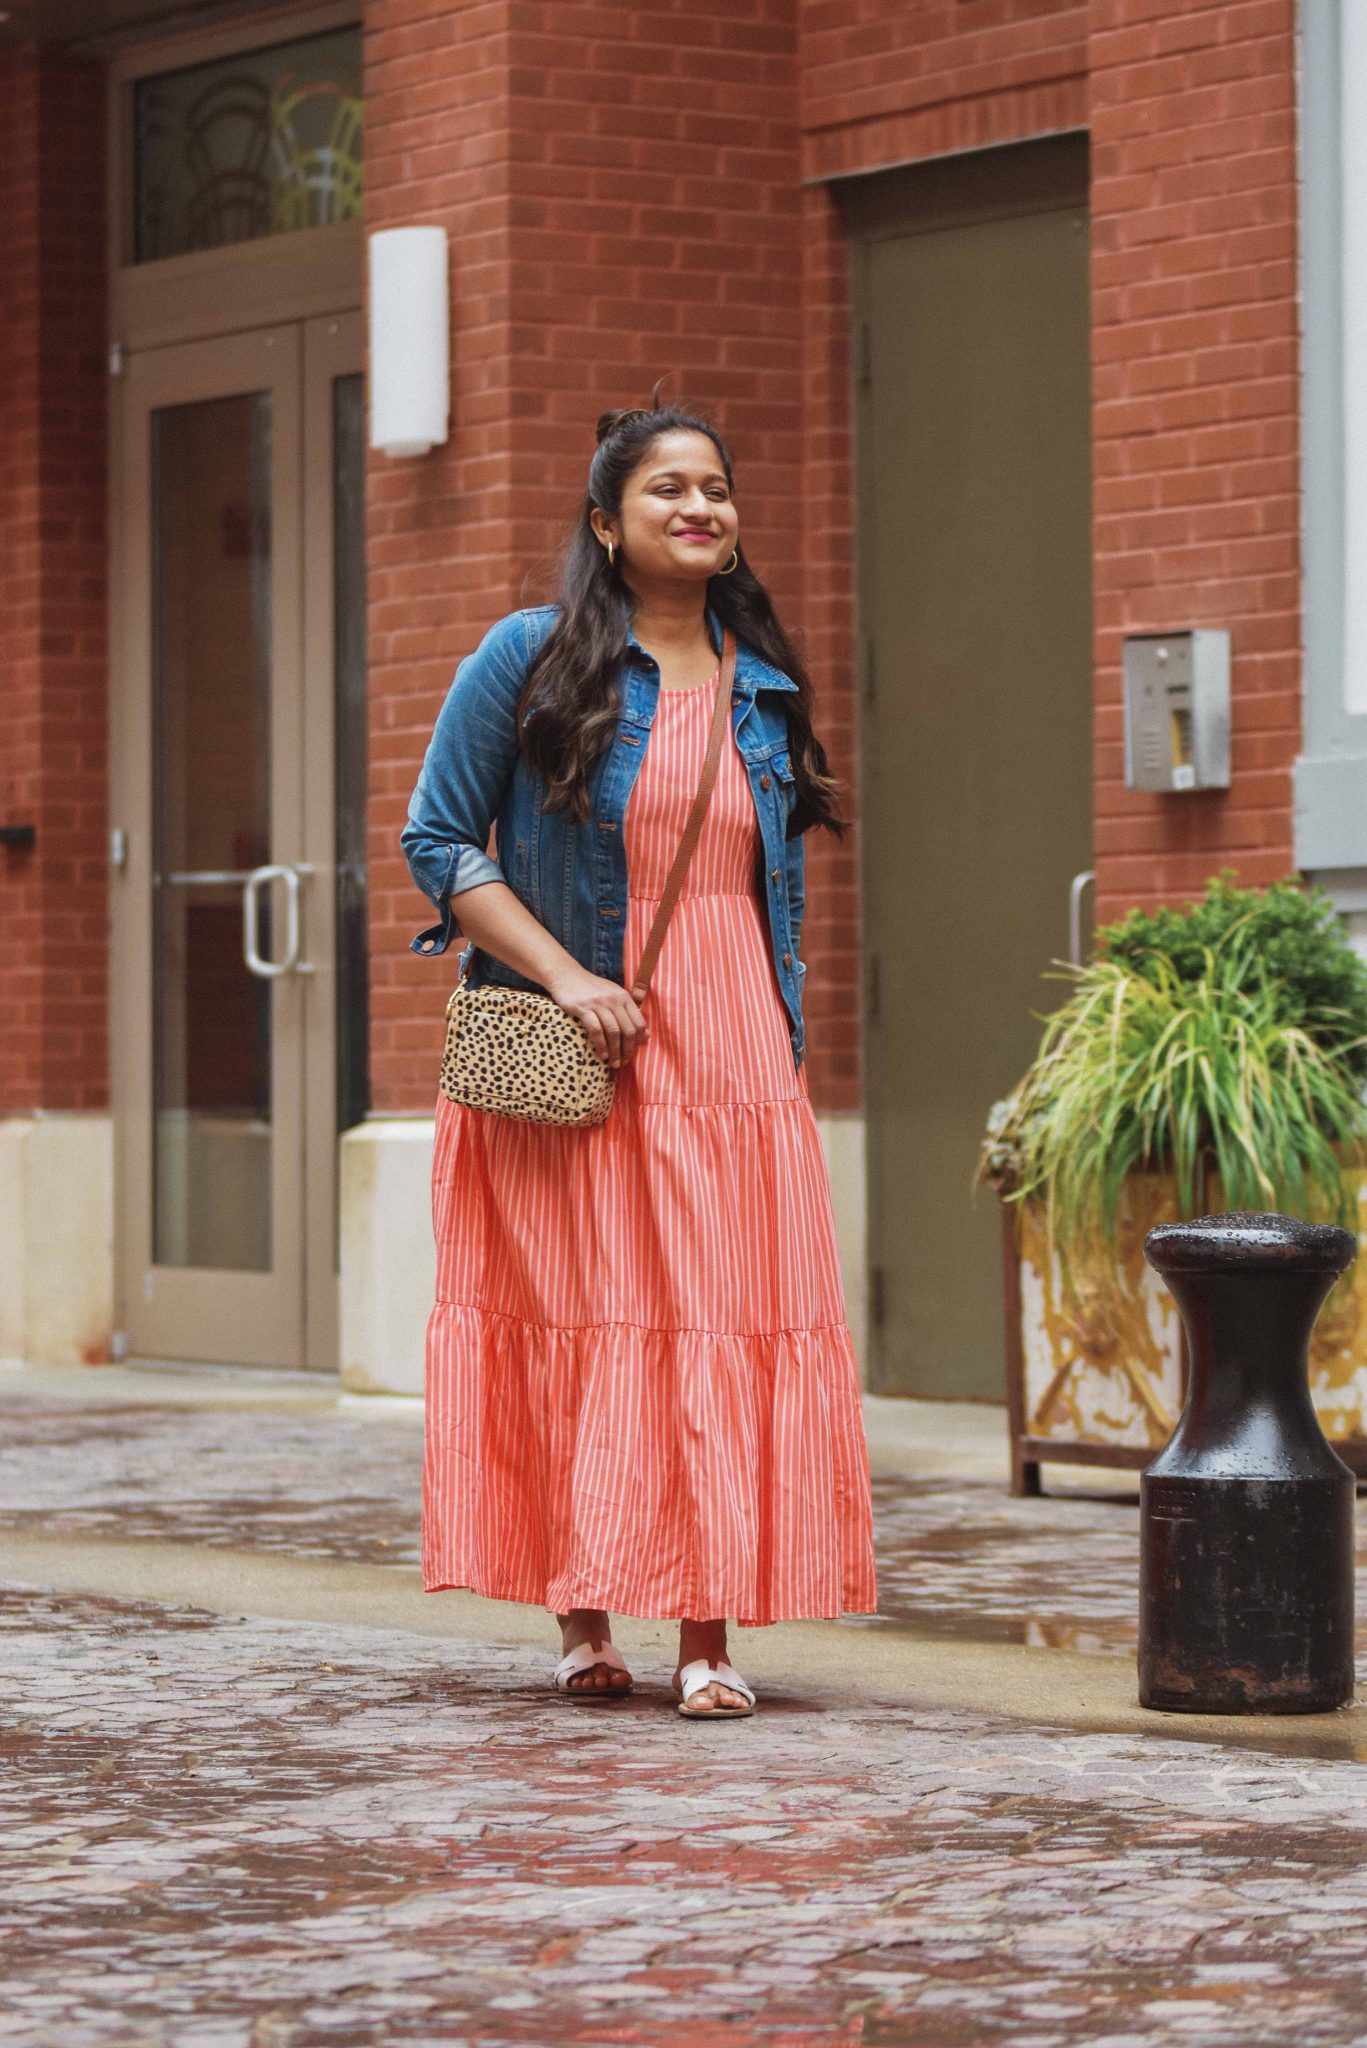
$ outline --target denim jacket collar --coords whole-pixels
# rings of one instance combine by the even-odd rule
[[[763,660],[737,634],[735,685],[736,692],[749,696],[759,687],[793,691],[799,687],[793,680]],[[654,660],[640,644],[631,625],[628,601],[624,596],[621,601],[627,631],[628,649],[636,655],[647,669],[654,669]],[[715,608],[709,602],[704,608],[709,637],[715,653],[721,654],[723,623]]]

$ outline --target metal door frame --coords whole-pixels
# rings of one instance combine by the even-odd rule
[[[116,390],[116,590],[111,747],[112,852],[111,1075],[115,1138],[116,1317],[125,1356],[337,1368],[335,918],[333,380],[362,368],[362,316],[350,312],[132,353]],[[272,392],[272,687],[271,706],[272,862],[299,878],[287,887],[301,897],[301,941],[307,970],[272,979],[273,1260],[269,1274],[155,1265],[152,1258],[152,585],[151,419],[154,409],[267,389]]]
[[[364,319],[357,311],[306,321],[301,330],[303,358],[302,647],[300,674],[306,728],[302,780],[302,844],[321,881],[313,893],[308,937],[316,970],[305,991],[303,1039],[305,1105],[303,1164],[304,1263],[304,1330],[301,1363],[316,1370],[339,1370],[337,1027],[336,620],[334,461],[334,380],[361,371],[364,363]]]

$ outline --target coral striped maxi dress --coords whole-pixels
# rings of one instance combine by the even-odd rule
[[[795,1067],[756,874],[763,843],[745,770],[732,735],[643,1006],[650,1034],[620,1069],[608,1119],[590,1128],[539,1125],[438,1099],[433,1186],[439,1281],[427,1339],[423,1535],[424,1585],[543,1605],[553,1613],[593,1607],[651,1618],[729,1618],[746,1625],[875,1609],[868,1465],[853,1344],[846,1319],[827,1173],[803,1067]],[[624,959],[630,986],[696,793],[718,684],[658,691],[658,710],[623,819],[629,889]]]

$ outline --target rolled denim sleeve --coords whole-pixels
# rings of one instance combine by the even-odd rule
[[[411,940],[411,951],[442,954],[460,931],[449,898],[482,882],[508,880],[498,862],[486,852],[489,835],[517,761],[515,706],[531,659],[526,619],[514,612],[497,621],[474,651],[462,660],[438,717],[410,803],[400,841],[414,882],[441,913],[441,921]]]

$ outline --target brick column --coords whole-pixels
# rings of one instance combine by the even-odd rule
[[[398,845],[405,809],[437,709],[457,662],[496,616],[516,605],[509,495],[511,468],[509,170],[506,134],[509,60],[506,3],[458,9],[394,0],[367,0],[364,30],[366,227],[444,224],[452,250],[452,423],[449,443],[423,457],[397,461],[372,453],[367,477],[370,742],[369,862],[372,1101],[377,1111],[431,1110],[446,976],[407,953],[408,939],[427,919]]]
[[[0,915],[6,942],[5,974],[0,977],[0,1113],[100,1107],[106,1100],[107,867],[105,858],[107,697],[103,179],[104,84],[98,68],[24,45],[0,60],[0,238],[7,295],[0,329],[0,639],[6,710],[0,725],[0,824],[33,824],[35,850],[0,850]]]
[[[802,189],[804,382],[803,387],[803,586],[807,652],[819,696],[819,730],[833,772],[846,790],[843,812],[853,823],[842,841],[821,830],[807,835],[807,904],[802,949],[809,966],[803,1006],[808,1028],[810,1091],[819,1109],[857,1113],[863,1106],[862,1047],[863,1001],[855,607],[854,473],[849,395],[849,261],[846,231],[830,187],[815,185]]]
[[[1193,897],[1221,864],[1235,866],[1245,884],[1262,884],[1292,871],[1291,769],[1300,738],[1299,469],[1293,0],[1156,11],[1147,0],[1092,0],[1091,81],[1095,449],[1095,571],[1098,917],[1109,920],[1132,905]],[[1122,784],[1121,640],[1123,633],[1194,625],[1229,627],[1233,649],[1232,789],[1179,798],[1129,793]]]

